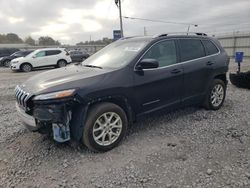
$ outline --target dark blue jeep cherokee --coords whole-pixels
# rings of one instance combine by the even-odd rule
[[[87,59],[83,63],[45,72],[32,77],[23,84],[16,87],[15,92],[17,100],[16,107],[23,122],[30,130],[42,132],[52,132],[55,140],[59,142],[64,142],[72,139],[80,141],[90,149],[96,151],[107,151],[118,145],[126,133],[127,127],[140,116],[161,109],[171,109],[191,105],[202,105],[209,110],[218,110],[223,104],[225,98],[227,81],[226,76],[228,69],[229,60],[228,56],[217,40],[200,33],[189,35],[174,35],[164,34],[153,37],[137,37],[123,38],[109,45]]]

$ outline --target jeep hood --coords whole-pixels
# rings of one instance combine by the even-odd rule
[[[28,79],[21,87],[28,92],[34,95],[40,94],[42,93],[46,93],[63,90],[75,88],[85,88],[95,85],[95,87],[102,82],[103,78],[106,75],[104,74],[113,70],[107,69],[102,69],[86,67],[79,65],[71,65],[64,68],[61,68],[48,71],[38,74]]]

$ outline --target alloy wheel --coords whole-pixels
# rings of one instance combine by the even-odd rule
[[[31,66],[27,64],[26,64],[22,66],[22,70],[25,72],[30,72],[31,70]]]
[[[99,116],[95,122],[93,128],[93,133],[92,131],[93,137],[96,143],[102,146],[107,146],[113,144],[119,137],[122,131],[122,126],[123,126],[121,118],[117,113],[113,112],[106,112]]]
[[[211,103],[214,107],[216,107],[220,106],[223,101],[224,97],[224,89],[222,85],[220,84],[216,84],[213,88],[211,94],[211,99],[210,97]]]

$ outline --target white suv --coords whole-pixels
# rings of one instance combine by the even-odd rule
[[[20,70],[25,72],[29,72],[30,71],[34,68],[45,67],[52,67],[50,66],[59,67],[63,67],[72,62],[71,58],[69,54],[65,49],[61,48],[46,48],[44,49],[40,49],[36,50],[25,57],[16,58],[11,61],[11,69],[14,70]]]

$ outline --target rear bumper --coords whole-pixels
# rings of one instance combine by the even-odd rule
[[[25,112],[24,110],[20,108],[18,104],[16,102],[16,107],[18,114],[19,117],[23,123],[29,130],[34,131],[38,130],[39,128],[36,123],[35,118],[26,113]]]

